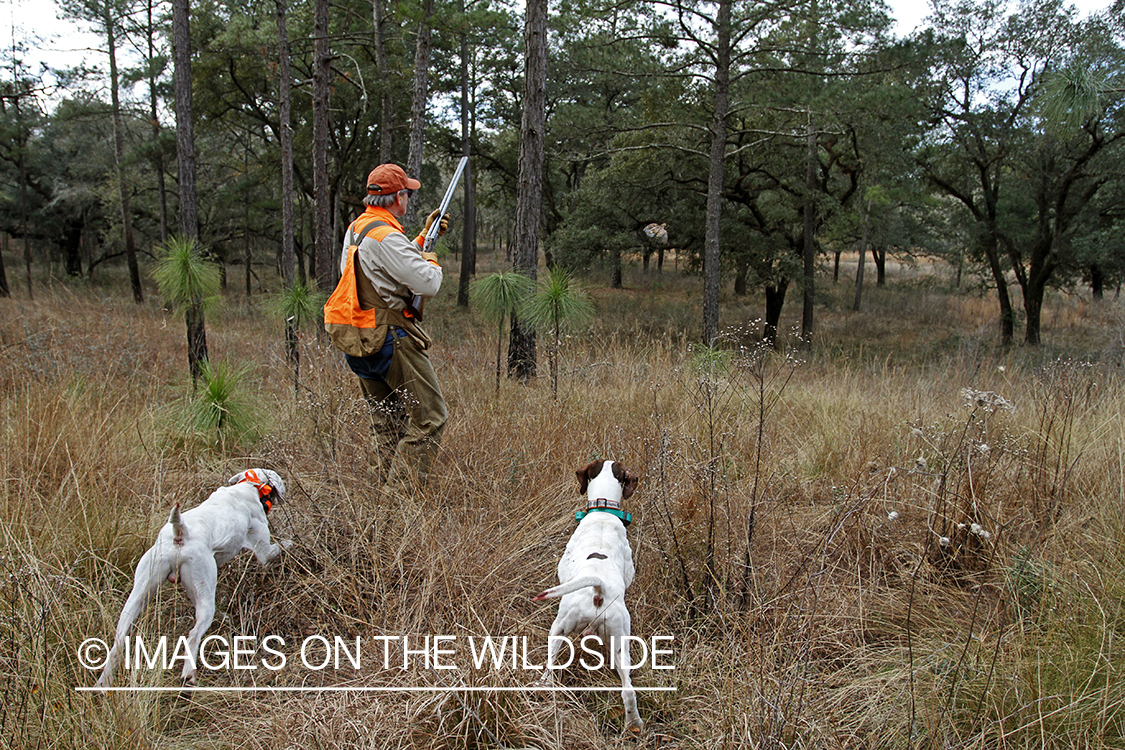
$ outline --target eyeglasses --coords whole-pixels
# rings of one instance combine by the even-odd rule
[[[415,191],[412,189],[406,189],[401,192],[405,192],[407,194],[407,198],[411,198],[413,195]]]

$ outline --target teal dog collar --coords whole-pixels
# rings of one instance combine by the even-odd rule
[[[620,501],[611,501],[604,498],[588,499],[586,510],[577,512],[575,517],[577,522],[581,522],[590,512],[598,511],[611,513],[620,519],[627,528],[631,522],[631,514],[620,510]]]

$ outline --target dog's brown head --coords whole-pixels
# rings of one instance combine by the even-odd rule
[[[628,499],[634,492],[638,483],[637,475],[626,469],[619,462],[608,460],[598,460],[591,463],[576,472],[579,483],[579,494],[585,494],[590,482],[604,472],[608,465],[614,479],[622,485],[622,500]]]

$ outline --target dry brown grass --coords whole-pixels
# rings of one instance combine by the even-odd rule
[[[1122,454],[1121,305],[1054,297],[1045,319],[1045,347],[998,349],[991,300],[958,295],[927,275],[869,290],[864,313],[850,313],[850,284],[822,285],[816,351],[787,357],[754,347],[756,300],[724,298],[723,324],[731,330],[723,352],[709,356],[692,348],[699,322],[695,279],[631,272],[624,291],[595,289],[599,319],[565,342],[558,402],[545,384],[493,386],[494,332],[440,297],[429,310],[437,368],[453,413],[431,487],[414,497],[386,498],[370,484],[367,419],[351,374],[313,332],[304,338],[301,387],[294,398],[279,330],[257,302],[232,293],[207,325],[212,358],[253,367],[244,387],[258,406],[262,437],[251,445],[215,447],[213,436],[191,434],[175,405],[188,392],[182,321],[149,303],[137,309],[115,285],[42,289],[35,300],[0,299],[0,737],[10,747],[502,747],[1112,748],[1125,743],[1122,632],[1125,465]],[[579,504],[572,472],[591,457],[616,457],[641,474],[630,534],[638,572],[628,597],[637,635],[674,635],[674,671],[638,670],[638,687],[675,685],[676,693],[642,692],[645,736],[621,739],[620,697],[613,693],[448,692],[115,694],[103,699],[73,690],[95,678],[77,663],[76,648],[87,637],[109,638],[136,561],[176,500],[193,505],[236,470],[266,464],[286,476],[290,501],[270,517],[276,534],[297,541],[296,549],[265,574],[245,555],[222,571],[213,634],[284,637],[291,661],[284,671],[206,671],[204,686],[525,686],[538,675],[487,668],[384,670],[379,663],[313,672],[297,664],[294,645],[310,634],[364,639],[382,635],[526,636],[541,659],[553,611],[527,596],[550,582]],[[181,591],[168,586],[138,624],[145,636],[187,633],[192,611]],[[561,680],[570,687],[615,686],[614,674],[571,669]],[[173,686],[175,671],[121,674],[119,684]]]

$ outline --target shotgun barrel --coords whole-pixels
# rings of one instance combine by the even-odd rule
[[[469,156],[463,156],[460,160],[439,207],[437,216],[431,225],[424,238],[423,252],[432,252],[440,231],[440,223],[445,214],[468,161]],[[407,311],[420,322],[423,318],[424,302],[422,295],[415,294],[411,297],[406,306]]]
[[[440,221],[445,214],[468,161],[469,156],[463,156],[460,160],[439,207],[437,219],[432,224],[425,237],[423,251],[431,251],[440,231]]]

